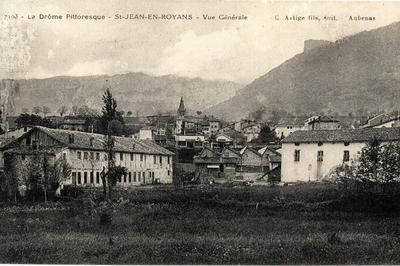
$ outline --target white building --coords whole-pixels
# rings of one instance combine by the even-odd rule
[[[303,125],[299,124],[289,123],[281,123],[283,124],[278,124],[275,128],[275,130],[276,136],[282,139],[288,136],[292,133],[299,130],[303,130]]]
[[[349,163],[353,160],[357,159],[361,150],[369,141],[375,137],[382,142],[396,141],[400,140],[400,128],[368,128],[364,129],[334,130],[322,130],[300,131],[294,132],[286,138],[282,140],[281,159],[281,182],[311,181],[316,181],[326,176],[335,168],[340,165]]]
[[[202,148],[204,145],[205,140],[205,136],[200,134],[192,134],[188,135],[175,135],[176,148],[177,147],[182,148]]]
[[[56,159],[63,158],[71,167],[71,176],[62,184],[66,185],[87,186],[102,186],[100,174],[104,167],[107,168],[108,162],[107,153],[105,149],[106,136],[98,134],[75,131],[45,128],[46,127],[35,127],[21,137],[6,145],[1,148],[5,156],[12,153],[15,166],[19,173],[25,173],[29,174],[29,169],[30,162],[36,154],[48,154],[49,160],[54,162]],[[127,168],[127,175],[123,177],[117,185],[120,186],[131,186],[156,182],[161,183],[172,183],[172,176],[173,172],[172,163],[172,159],[173,153],[149,140],[136,140],[131,138],[121,137],[114,137],[115,164]]]

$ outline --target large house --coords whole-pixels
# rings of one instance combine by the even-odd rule
[[[400,128],[367,128],[363,129],[327,130],[295,131],[286,138],[282,140],[281,159],[281,182],[311,181],[316,181],[330,174],[333,169],[343,164],[347,164],[358,157],[362,149],[371,139],[376,138],[381,142],[400,141]]]
[[[105,135],[76,131],[46,128],[44,127],[34,127],[19,138],[8,144],[0,148],[4,157],[10,158],[14,166],[15,173],[12,174],[20,180],[26,180],[30,172],[30,168],[33,161],[39,157],[45,157],[49,162],[53,162],[61,158],[67,162],[71,167],[71,176],[62,184],[66,185],[87,186],[101,186],[101,181],[100,174],[104,167],[107,167],[108,163],[106,148],[106,139]],[[114,137],[114,143],[115,161],[116,165],[122,166],[127,168],[127,175],[121,179],[118,185],[123,186],[131,186],[152,183],[172,183],[172,178],[173,170],[172,165],[173,153],[149,140],[136,140],[131,138],[121,137]]]

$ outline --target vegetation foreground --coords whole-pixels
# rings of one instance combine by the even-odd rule
[[[117,192],[119,200],[111,204],[87,200],[87,197],[53,203],[15,205],[3,204],[0,210],[0,263],[53,263],[74,264],[78,263],[93,264],[208,264],[212,263],[275,264],[311,263],[326,264],[344,263],[355,264],[400,263],[400,243],[399,198],[362,194],[344,194],[332,184],[303,184],[286,187],[198,187],[182,190],[159,187],[149,189],[141,188]]]

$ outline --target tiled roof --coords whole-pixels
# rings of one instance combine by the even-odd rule
[[[106,136],[101,134],[91,133],[76,131],[57,129],[52,129],[38,126],[31,130],[37,129],[48,135],[54,139],[71,148],[76,149],[81,149],[104,150],[105,146]],[[129,152],[149,154],[171,155],[175,154],[170,151],[158,145],[150,140],[136,140],[132,138],[114,136],[115,140],[114,151],[119,152]],[[73,143],[69,143],[69,137],[72,133],[74,135],[74,139]]]
[[[300,142],[304,143],[327,142],[366,142],[374,138],[374,137],[381,141],[393,141],[400,140],[400,128],[365,128],[363,129],[358,129],[336,130],[320,130],[300,131],[296,131],[289,135],[289,136],[282,140],[282,143],[289,143]]]

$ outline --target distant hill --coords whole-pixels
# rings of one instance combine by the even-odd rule
[[[17,114],[21,112],[24,107],[31,111],[34,106],[48,106],[54,114],[58,110],[60,106],[64,105],[71,109],[73,105],[87,105],[92,108],[101,109],[102,102],[102,95],[104,91],[106,80],[111,84],[112,91],[121,109],[126,111],[131,111],[135,114],[138,110],[140,115],[150,115],[159,112],[175,112],[179,104],[180,97],[183,96],[188,109],[193,110],[203,110],[211,106],[219,103],[232,97],[238,89],[243,86],[233,82],[223,81],[210,81],[197,78],[188,78],[171,75],[156,77],[141,73],[130,73],[110,76],[86,76],[78,77],[60,76],[43,79],[34,79],[18,80],[18,93],[12,93],[13,107],[9,114]]]
[[[388,26],[373,30],[361,32],[352,36],[341,39],[335,42],[326,42],[319,40],[306,41],[304,52],[295,56],[257,79],[239,91],[233,98],[208,109],[206,112],[216,114],[228,119],[238,119],[245,116],[249,113],[261,108],[268,110],[286,110],[294,114],[306,114],[324,111],[346,115],[350,112],[360,113],[364,110],[386,109],[390,110],[400,103],[400,23],[395,23]]]

